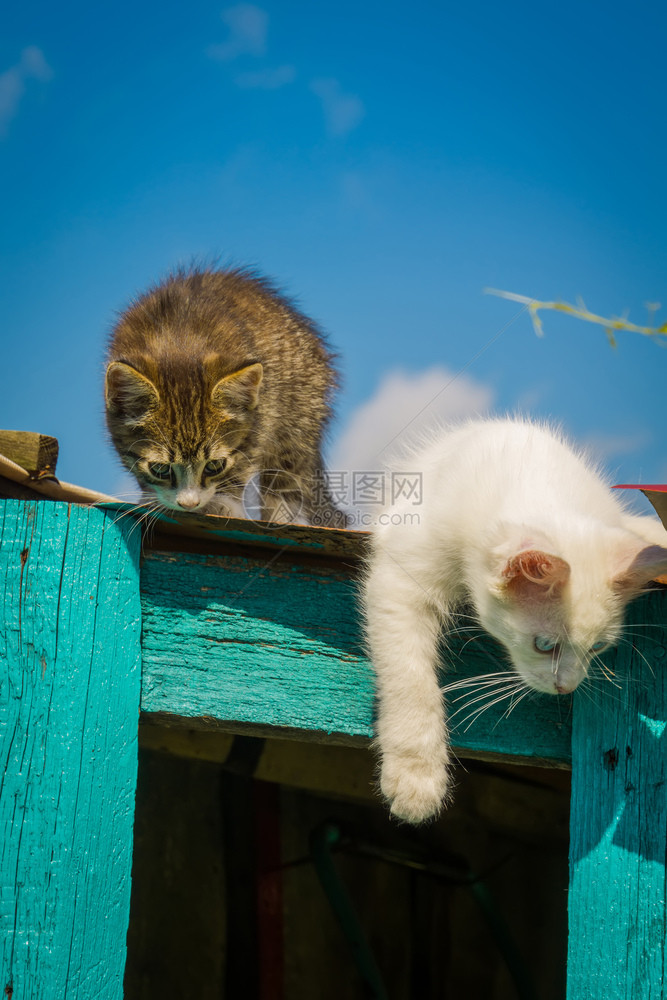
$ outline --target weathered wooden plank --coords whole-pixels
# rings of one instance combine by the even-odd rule
[[[377,768],[375,760],[366,748],[323,745],[311,742],[305,750],[299,741],[267,739],[262,742],[261,752],[251,774],[258,780],[314,791],[321,795],[377,801]],[[140,728],[140,747],[176,757],[221,763],[227,762],[236,737],[228,732],[205,731],[159,725],[152,723],[154,716],[144,714]]]
[[[630,610],[628,636],[637,635],[637,650],[629,640],[620,646],[612,664],[619,687],[606,683],[595,699],[578,692],[574,704],[569,915],[568,1000],[657,1000],[664,997],[666,942],[665,860],[667,847],[667,593],[662,590],[641,599]]]
[[[0,495],[6,494],[13,498],[17,495],[22,498],[26,489],[30,491],[30,495],[35,498],[42,498],[69,503],[92,504],[98,505],[109,502],[114,503],[112,498],[98,492],[57,480],[49,475],[35,478],[22,467],[0,453]],[[18,484],[22,489],[18,491],[7,492],[5,488],[7,482]]]
[[[102,511],[67,504],[12,501],[0,502],[0,569],[3,633],[0,639],[0,914],[0,992],[16,1000],[111,1000],[121,999],[129,905],[133,813],[136,778],[140,663],[140,612],[138,592],[138,539]]]
[[[7,478],[0,473],[0,499],[14,499],[29,500],[33,501],[39,498],[39,494],[30,486],[23,485],[20,483]]]
[[[33,432],[0,430],[0,453],[21,467],[29,473],[31,479],[38,479],[48,476],[53,477],[55,473],[59,448],[57,438]]]
[[[279,558],[272,552],[263,558],[148,552],[142,566],[143,662],[142,711],[204,721],[212,727],[238,729],[240,723],[264,731],[266,726],[279,727],[272,735],[298,730],[320,738],[333,735],[351,740],[372,737],[374,676],[361,645],[356,579],[344,565],[311,559],[299,564],[290,552]],[[465,724],[454,728],[453,742],[462,753],[502,756],[566,764],[570,756],[570,700],[536,696],[520,703],[508,719],[492,708],[469,727]],[[467,632],[458,643],[467,642],[463,659],[453,652],[450,680],[497,668],[498,648],[487,638],[469,644]]]
[[[202,716],[369,736],[371,731],[372,678],[360,652],[354,602],[354,581],[327,566],[301,566],[281,560],[255,560],[239,556],[210,557],[187,554],[148,553],[142,567],[143,657],[142,710],[185,716]]]
[[[335,529],[296,524],[278,524],[241,518],[232,518],[216,515],[162,509],[151,514],[150,529],[144,535],[144,548],[160,551],[193,551],[208,554],[225,553],[231,547],[268,550],[293,551],[299,559],[310,553],[319,557],[356,562],[365,555],[369,535],[367,531]],[[104,503],[105,509],[114,510],[118,517],[133,516],[133,512],[141,514],[141,509],[130,503]]]

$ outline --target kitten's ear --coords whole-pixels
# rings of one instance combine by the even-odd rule
[[[156,409],[159,403],[159,395],[156,388],[152,382],[132,367],[122,362],[112,362],[107,366],[105,384],[105,398],[108,411],[115,416],[124,417],[137,422]]]
[[[513,598],[522,602],[529,601],[540,601],[559,597],[563,587],[568,581],[570,574],[570,565],[560,557],[540,550],[530,549],[511,556],[507,561],[502,573],[503,590]]]
[[[645,586],[651,582],[660,578],[660,582],[667,582],[667,580],[662,579],[667,573],[667,549],[659,545],[649,545],[640,548],[631,554],[629,562],[617,574],[613,580],[613,588],[626,599],[629,600],[638,595]]]
[[[263,376],[263,367],[261,363],[253,363],[219,380],[213,389],[211,398],[214,405],[221,409],[234,411],[240,409],[246,411],[255,409],[258,403],[259,391]]]

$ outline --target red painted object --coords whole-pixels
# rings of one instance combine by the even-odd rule
[[[616,489],[639,489],[646,493],[647,492],[667,492],[667,484],[657,485],[648,485],[620,484],[612,487]]]

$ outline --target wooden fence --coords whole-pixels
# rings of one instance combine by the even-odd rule
[[[0,549],[3,633],[0,642],[0,871],[0,995],[17,1000],[121,1000],[129,911],[139,719],[176,732],[182,726],[212,731],[259,733],[307,741],[366,744],[373,731],[373,677],[360,645],[355,569],[365,538],[359,534],[292,527],[270,531],[249,522],[194,517],[172,524],[164,520],[143,542],[138,524],[121,504],[101,508],[41,500],[0,500]],[[663,997],[666,936],[665,865],[667,834],[667,673],[665,669],[667,594],[659,589],[633,604],[628,639],[605,657],[619,684],[602,702],[579,690],[573,697],[524,699],[508,720],[490,710],[466,730],[453,729],[457,753],[572,768],[567,996],[571,1000],[622,1000]],[[487,671],[490,641],[469,648],[455,660],[459,675]]]

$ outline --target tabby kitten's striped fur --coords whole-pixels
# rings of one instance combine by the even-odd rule
[[[321,332],[265,280],[248,271],[196,269],[175,273],[134,301],[120,317],[110,340],[105,390],[107,422],[113,443],[125,467],[134,475],[145,494],[168,508],[245,517],[249,484],[254,483],[254,516],[275,521],[303,520],[337,526],[344,524],[344,516],[335,509],[324,484],[321,446],[337,378],[332,355]]]

